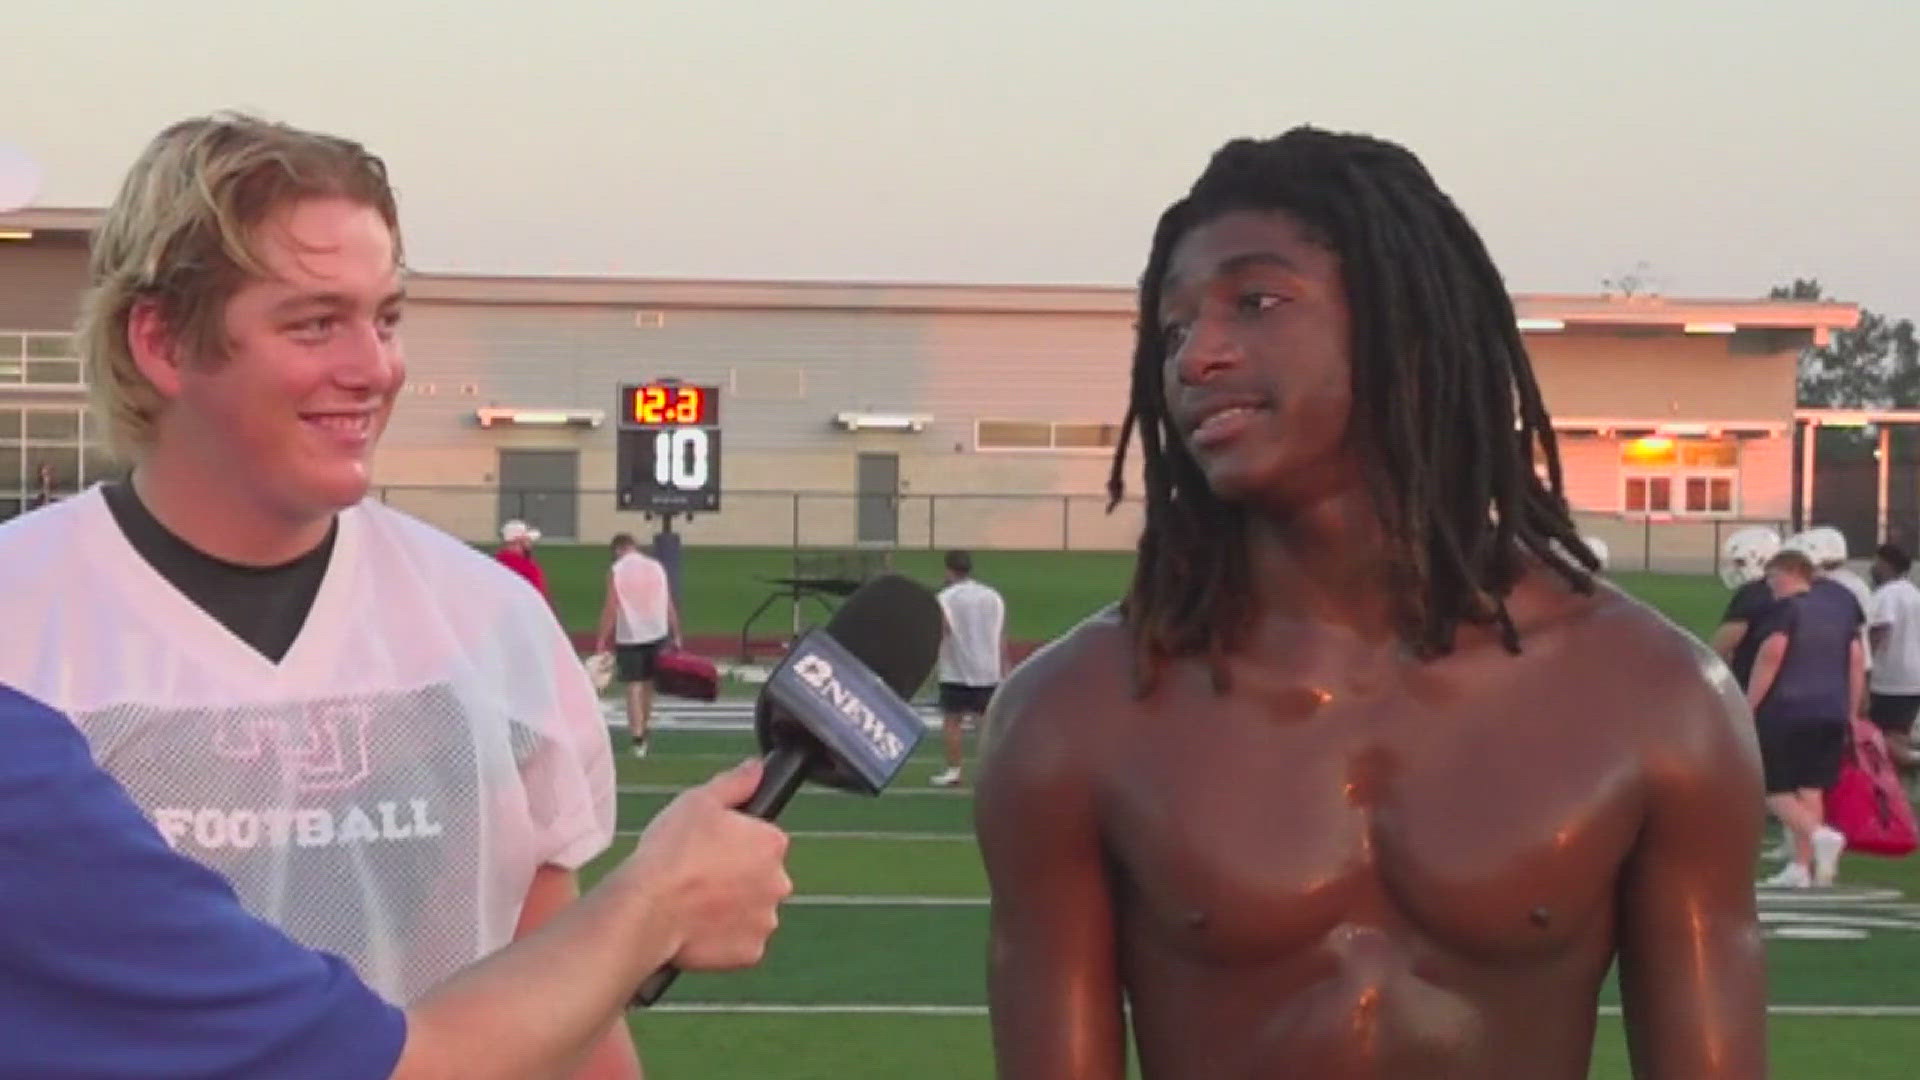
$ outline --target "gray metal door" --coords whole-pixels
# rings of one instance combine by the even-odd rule
[[[579,454],[572,450],[517,450],[501,449],[498,461],[499,505],[496,525],[516,517],[539,530],[546,539],[579,540],[577,492],[579,471]]]
[[[895,453],[860,453],[858,457],[858,482],[857,539],[862,544],[895,544],[898,538],[899,459]]]

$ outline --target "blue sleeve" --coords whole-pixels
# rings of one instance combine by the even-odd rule
[[[405,1013],[379,998],[338,958],[308,950],[244,909],[224,878],[172,850],[116,781],[96,765],[82,736],[62,714],[0,686],[0,930],[0,1076],[50,1079],[269,1076],[338,1080],[389,1077],[399,1058],[406,1034]]]
[[[1760,623],[1767,637],[1777,633],[1788,635],[1790,645],[1791,640],[1799,625],[1803,610],[1803,603],[1797,598],[1777,604],[1764,615]]]

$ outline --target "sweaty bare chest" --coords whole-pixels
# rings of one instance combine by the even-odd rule
[[[1198,702],[1156,724],[1130,746],[1110,794],[1109,836],[1130,886],[1136,914],[1177,949],[1242,961],[1288,954],[1331,939],[1337,928],[1356,924],[1408,930],[1439,948],[1471,954],[1551,952],[1603,915],[1613,877],[1633,835],[1633,769],[1605,732],[1570,734],[1544,701],[1523,706],[1458,703],[1440,711],[1390,693],[1369,701],[1327,704],[1308,718],[1275,718],[1270,710],[1243,703]]]

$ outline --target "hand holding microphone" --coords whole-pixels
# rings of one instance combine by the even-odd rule
[[[876,795],[892,781],[927,731],[907,700],[931,672],[938,656],[942,619],[938,601],[928,589],[904,577],[890,574],[870,580],[842,604],[825,628],[803,634],[771,674],[756,704],[755,732],[766,756],[752,791],[741,791],[745,779],[728,784],[725,776],[709,784],[716,799],[741,794],[739,823],[779,834],[769,825],[805,780],[866,795]],[[671,985],[681,966],[709,966],[710,955],[688,949],[675,954],[676,964],[661,968],[634,994],[632,1005],[651,1005]],[[672,808],[655,821],[662,823]]]
[[[793,890],[783,866],[789,838],[777,827],[734,811],[749,798],[765,773],[762,761],[751,759],[678,796],[649,822],[632,852],[613,873],[622,885],[644,892],[669,917],[662,921],[676,931],[668,954],[695,970],[730,970],[757,965],[778,922],[777,907]]]

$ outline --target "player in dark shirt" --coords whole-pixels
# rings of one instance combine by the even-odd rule
[[[1714,642],[1716,650],[1727,663],[1741,685],[1746,686],[1750,681],[1754,659],[1762,639],[1757,629],[1777,602],[1766,580],[1762,578],[1744,583],[1734,592],[1722,617]]]
[[[1758,640],[1747,684],[1762,753],[1768,807],[1789,831],[1794,853],[1785,867],[1764,884],[1789,887],[1832,884],[1845,837],[1825,824],[1822,792],[1836,781],[1850,717],[1858,714],[1865,688],[1864,651],[1858,639],[1863,615],[1850,592],[1842,586],[1816,588],[1814,567],[1803,553],[1782,550],[1767,563],[1766,581],[1777,602],[1749,623],[1748,635]]]
[[[1762,527],[1748,527],[1737,530],[1725,539],[1719,576],[1734,592],[1711,641],[1712,648],[1730,668],[1741,686],[1747,686],[1760,639],[1749,632],[1752,624],[1774,604],[1774,597],[1766,582],[1764,569],[1767,562],[1781,547],[1781,539],[1773,530]]]

